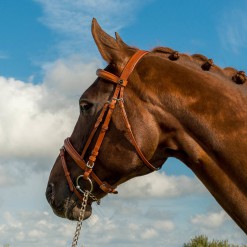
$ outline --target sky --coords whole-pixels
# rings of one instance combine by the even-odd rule
[[[50,171],[65,137],[71,134],[79,113],[78,100],[83,91],[94,81],[96,69],[106,65],[100,56],[91,36],[90,29],[91,21],[94,16],[103,28],[112,36],[116,30],[126,43],[142,49],[151,49],[157,46],[167,46],[184,53],[200,53],[214,60],[215,64],[224,67],[230,66],[247,72],[247,2],[243,0],[202,0],[127,0],[123,1],[117,0],[0,0],[0,86],[1,90],[0,105],[0,246],[7,244],[18,247],[70,246],[76,223],[55,216],[45,198],[45,191]],[[102,200],[102,204],[94,207],[94,212],[91,218],[84,222],[79,244],[88,247],[159,246],[180,247],[191,238],[200,234],[207,235],[211,239],[226,239],[235,244],[247,244],[247,237],[222,209],[201,183],[185,165],[174,159],[169,159],[160,171],[140,178],[134,179],[119,187],[119,195],[110,195]]]

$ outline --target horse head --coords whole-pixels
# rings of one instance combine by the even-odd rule
[[[94,18],[92,25],[92,33],[96,44],[104,60],[109,64],[104,70],[98,71],[99,76],[96,80],[82,95],[79,100],[80,114],[70,138],[65,141],[65,145],[62,149],[51,171],[46,193],[47,199],[56,214],[74,220],[79,218],[79,211],[83,197],[82,190],[92,190],[86,209],[85,218],[89,217],[91,213],[91,203],[103,197],[108,193],[116,193],[115,188],[120,184],[134,177],[146,174],[160,167],[165,162],[166,156],[159,153],[160,135],[159,125],[152,115],[156,106],[148,99],[153,92],[148,93],[148,81],[142,76],[147,74],[146,52],[138,53],[138,49],[127,46],[116,32],[116,39],[110,36],[102,30]],[[80,185],[81,191],[75,188]],[[136,54],[137,58],[131,58]],[[129,67],[125,68],[129,61]]]

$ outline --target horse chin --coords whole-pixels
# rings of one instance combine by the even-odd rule
[[[65,218],[70,219],[68,220],[73,220],[78,221],[79,219],[81,208],[82,207],[78,206],[75,202],[70,202],[72,201],[65,203]],[[84,220],[88,219],[91,215],[92,213],[92,208],[90,204],[87,204],[83,220]]]

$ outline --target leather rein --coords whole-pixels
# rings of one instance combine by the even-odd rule
[[[101,146],[107,130],[114,110],[117,103],[119,104],[121,112],[129,138],[137,153],[145,165],[154,171],[160,169],[153,166],[145,157],[139,147],[134,136],[125,110],[123,97],[124,95],[124,90],[128,83],[128,79],[130,75],[134,69],[136,65],[141,58],[149,52],[146,51],[138,50],[129,60],[123,70],[119,77],[111,73],[101,69],[98,69],[96,73],[98,77],[102,78],[112,83],[116,84],[113,95],[110,101],[107,101],[104,105],[96,122],[89,136],[81,154],[78,153],[70,142],[70,138],[65,139],[64,145],[60,150],[60,156],[63,168],[70,190],[75,193],[79,200],[83,201],[83,192],[78,184],[78,180],[81,178],[90,182],[91,186],[91,193],[93,189],[92,180],[93,179],[105,193],[119,193],[116,191],[116,187],[109,185],[107,182],[103,181],[94,173],[93,168],[98,155],[99,150]],[[65,150],[80,168],[85,172],[81,175],[77,178],[77,186],[75,186],[72,180],[69,172],[67,166],[65,158]],[[96,132],[101,124],[101,128],[99,134],[93,149],[92,148],[91,154],[87,162],[84,159],[85,154]]]

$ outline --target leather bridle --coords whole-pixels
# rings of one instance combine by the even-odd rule
[[[142,57],[148,53],[148,51],[138,50],[129,60],[123,70],[119,77],[111,73],[101,69],[98,69],[96,73],[99,77],[104,79],[112,83],[116,84],[113,95],[110,101],[107,101],[104,105],[90,134],[84,147],[81,155],[77,152],[71,143],[69,138],[65,139],[64,145],[60,150],[60,154],[62,165],[70,190],[75,193],[77,197],[81,200],[83,199],[80,188],[74,185],[67,167],[66,161],[64,156],[66,151],[80,168],[84,171],[83,175],[79,176],[77,180],[81,177],[91,183],[91,191],[92,189],[92,178],[105,193],[117,193],[116,188],[103,181],[94,173],[93,168],[98,155],[99,150],[101,146],[107,130],[114,110],[117,102],[119,104],[121,111],[120,111],[124,121],[127,132],[131,142],[139,156],[143,162],[148,167],[152,170],[158,170],[159,168],[154,167],[145,157],[139,147],[134,136],[125,110],[123,97],[124,95],[124,90],[127,85],[129,77],[138,62]],[[93,149],[92,148],[91,154],[87,162],[84,159],[85,154],[96,132],[100,125],[101,125],[100,131]]]

